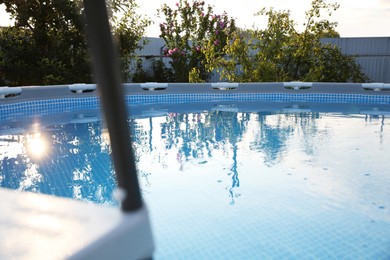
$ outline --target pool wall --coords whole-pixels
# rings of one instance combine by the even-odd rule
[[[303,83],[293,82],[292,87],[287,83],[280,82],[278,83],[241,83],[237,84],[215,83],[163,83],[159,84],[155,83],[136,84],[132,83],[123,84],[126,97],[126,102],[130,105],[149,105],[153,107],[160,105],[169,106],[174,104],[191,103],[193,107],[195,103],[214,103],[213,106],[227,102],[240,102],[239,106],[232,109],[244,109],[246,103],[257,102],[260,109],[286,109],[285,104],[278,104],[278,102],[290,102],[300,104],[289,109],[301,109],[301,103],[310,103],[310,108],[321,112],[337,110],[337,104],[372,104],[386,106],[390,105],[390,92],[387,87],[375,92],[376,85],[357,83]],[[7,89],[14,90],[18,89],[20,93],[8,95],[4,94],[5,98],[0,98],[0,121],[31,116],[57,114],[74,111],[99,109],[100,105],[95,84],[74,84],[72,85],[34,86]],[[266,102],[261,104],[258,102]],[[366,110],[370,110],[369,106]]]

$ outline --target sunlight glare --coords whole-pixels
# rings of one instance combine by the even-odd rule
[[[42,137],[41,133],[35,133],[29,137],[28,140],[27,145],[28,145],[27,149],[30,155],[35,158],[40,158],[44,156],[47,152],[48,149],[47,142],[43,136]]]

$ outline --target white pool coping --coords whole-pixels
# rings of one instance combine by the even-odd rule
[[[145,207],[132,213],[123,213],[117,208],[113,208],[47,195],[24,192],[0,188],[0,196],[3,202],[0,217],[0,259],[147,259],[152,257],[154,246],[148,213]]]

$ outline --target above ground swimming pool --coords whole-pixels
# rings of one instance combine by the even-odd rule
[[[145,90],[149,86],[133,84],[126,85],[130,116],[128,122],[130,126],[142,195],[149,209],[156,246],[154,258],[162,259],[390,259],[390,95],[385,91],[363,91],[360,84],[318,84],[306,89],[289,89],[279,83],[269,84],[243,84],[216,89],[211,85],[172,85]],[[112,195],[116,187],[114,172],[111,164],[109,138],[99,111],[99,103],[93,92],[63,94],[67,88],[61,87],[37,87],[39,100],[32,99],[34,88],[22,89],[27,95],[0,100],[0,187],[24,191],[34,192],[118,207]]]

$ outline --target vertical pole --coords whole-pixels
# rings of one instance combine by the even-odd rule
[[[131,143],[126,106],[123,91],[120,80],[119,65],[116,54],[110,29],[105,1],[103,0],[84,0],[84,4],[87,24],[87,36],[93,60],[94,76],[97,82],[103,114],[108,127],[112,151],[112,158],[117,177],[118,187],[126,192],[121,204],[122,210],[126,212],[136,210],[142,207],[142,202],[135,163]]]

